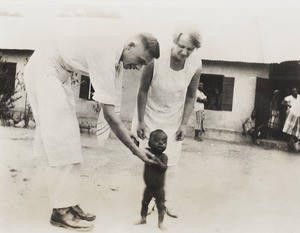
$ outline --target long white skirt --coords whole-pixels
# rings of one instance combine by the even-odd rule
[[[178,129],[179,125],[174,127],[170,127],[167,123],[163,124],[160,124],[159,121],[156,121],[152,119],[147,119],[147,117],[145,114],[145,122],[147,127],[146,130],[146,139],[142,140],[143,139],[139,139],[140,143],[140,147],[144,148],[148,147],[148,142],[149,136],[151,132],[157,129],[161,129],[162,130],[167,134],[168,138],[167,147],[165,151],[164,152],[168,157],[168,166],[177,166],[180,158],[182,146],[182,141],[177,141],[176,138],[176,133]],[[136,131],[138,122],[137,111],[135,111],[133,118],[132,125],[132,129],[131,127],[132,132],[136,134]],[[166,118],[166,122],[168,121]]]

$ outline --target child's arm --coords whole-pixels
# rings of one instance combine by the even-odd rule
[[[157,162],[157,166],[161,169],[162,172],[165,172],[167,169],[167,163],[168,159],[166,155],[165,155],[161,158],[163,159],[160,159],[156,157],[153,158],[153,160]]]
[[[247,133],[245,129],[245,125],[249,120],[251,118],[247,118],[242,124],[242,126],[243,132],[241,132],[245,135]]]
[[[280,103],[284,106],[287,107],[291,107],[290,103],[285,99]]]
[[[205,95],[205,97],[201,99],[202,104],[203,103],[206,103],[207,101],[207,97]]]
[[[250,117],[249,117],[241,124],[245,125],[250,119]]]
[[[206,103],[207,102],[207,98],[205,97],[206,98],[197,97],[197,102],[202,103]]]

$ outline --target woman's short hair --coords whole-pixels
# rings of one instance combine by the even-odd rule
[[[195,29],[177,29],[175,33],[173,35],[173,41],[176,45],[177,44],[181,36],[181,35],[185,34],[188,35],[192,43],[196,48],[200,48],[202,40],[200,32],[199,32]]]
[[[157,59],[160,57],[160,49],[158,40],[151,34],[149,33],[141,33],[137,35],[139,36],[138,37],[141,41],[144,46],[145,50],[147,50],[149,54],[153,57]]]

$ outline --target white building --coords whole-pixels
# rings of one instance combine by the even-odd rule
[[[295,29],[296,23],[284,22],[280,23],[276,22],[244,22],[240,23],[203,23],[199,24],[203,37],[203,45],[201,49],[203,61],[202,80],[205,84],[219,88],[222,93],[222,106],[216,110],[206,109],[206,127],[212,132],[230,132],[236,138],[235,132],[240,132],[242,121],[249,116],[254,108],[258,109],[259,118],[264,121],[269,98],[273,88],[287,88],[290,84],[297,85],[300,77],[298,62],[286,62],[300,60],[300,47],[298,43],[300,35]],[[1,26],[10,24],[10,29],[0,40],[0,50],[3,57],[1,63],[2,68],[5,63],[16,63],[15,81],[22,83],[22,76],[25,65],[33,50],[40,46],[49,45],[54,39],[76,37],[83,38],[92,33],[103,33],[111,27],[121,26],[120,32],[127,35],[140,31],[149,31],[157,36],[163,46],[169,44],[175,25],[169,23],[161,24],[157,22],[145,22],[132,26],[131,22],[125,22],[119,19],[79,19],[75,18],[57,19],[53,21],[46,19],[42,22],[37,22],[33,19],[25,19],[8,17],[0,21]],[[95,125],[97,114],[94,109],[98,106],[92,101],[87,101],[92,86],[80,84],[81,80],[86,78],[77,74],[74,78],[74,89],[77,105],[77,112],[82,125]],[[121,115],[122,119],[130,124],[134,108],[136,104],[136,95],[139,83],[140,72],[125,71],[124,74]],[[23,97],[16,102],[15,112],[21,112],[25,110],[26,96],[25,92],[18,92]],[[293,71],[283,72],[286,66],[293,67]],[[193,124],[193,116],[190,122],[191,127]],[[119,39],[117,36],[111,39]],[[85,96],[84,99],[78,96]]]

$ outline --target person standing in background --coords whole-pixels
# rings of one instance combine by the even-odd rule
[[[295,143],[299,141],[300,135],[300,96],[296,87],[292,87],[291,90],[291,94],[283,99],[282,104],[283,105],[287,107],[287,117],[282,131],[290,136],[288,143],[288,148],[291,152],[295,150]]]
[[[207,98],[205,94],[203,92],[203,83],[201,82],[199,82],[198,89],[196,93],[196,99],[194,109],[196,114],[195,125],[195,134],[194,139],[198,141],[203,141],[202,137],[201,136],[205,131],[205,118],[204,103],[208,102],[207,101]]]
[[[276,131],[278,131],[279,130],[281,125],[280,122],[280,106],[279,97],[280,91],[278,90],[274,90],[269,109],[269,113],[270,119],[269,117],[268,125],[267,138],[270,139],[274,139],[276,136]]]

